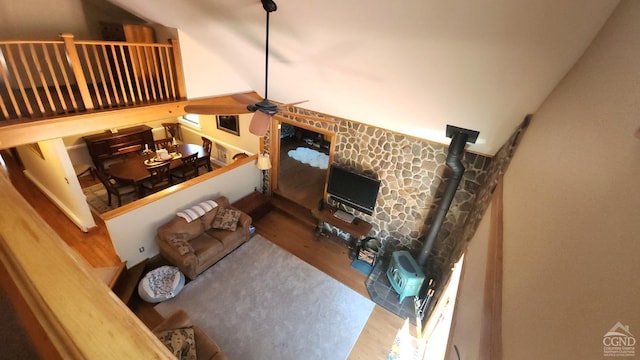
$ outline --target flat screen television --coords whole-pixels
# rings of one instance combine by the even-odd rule
[[[376,202],[380,185],[380,180],[369,177],[346,169],[335,165],[331,165],[327,187],[327,192],[331,199],[338,202],[353,208],[366,214],[371,215],[375,207]]]

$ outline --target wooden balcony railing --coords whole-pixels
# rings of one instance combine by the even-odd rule
[[[185,92],[179,46],[177,40],[171,40],[169,44],[145,43],[132,43],[116,41],[75,41],[72,34],[62,34],[60,41],[0,41],[0,122],[0,126],[12,120],[28,121],[72,114],[94,109],[99,110],[175,101],[185,98]]]

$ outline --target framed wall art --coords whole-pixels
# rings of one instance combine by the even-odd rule
[[[239,115],[217,115],[216,118],[216,122],[217,128],[223,131],[228,132],[237,136],[239,136]]]

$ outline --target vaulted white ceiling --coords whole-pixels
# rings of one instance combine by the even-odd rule
[[[545,0],[459,1],[407,0],[399,2],[352,0],[303,1],[275,0],[279,9],[270,15],[270,49],[268,98],[285,103],[308,99],[301,107],[423,138],[449,144],[444,134],[446,123],[480,131],[478,143],[468,147],[473,151],[493,155],[528,113],[533,113],[586,49],[617,4],[618,0]],[[179,29],[181,45],[190,49],[202,49],[201,59],[193,52],[186,52],[187,76],[187,82],[202,79],[201,88],[210,89],[210,93],[189,92],[190,98],[253,90],[264,96],[264,59],[265,13],[259,0],[109,0],[115,4],[146,20]]]

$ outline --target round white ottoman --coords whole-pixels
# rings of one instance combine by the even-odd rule
[[[144,300],[150,303],[156,303],[164,301],[174,297],[181,291],[185,283],[185,276],[177,267],[171,266],[162,266],[155,269],[146,274],[139,283],[138,290],[139,296]]]

